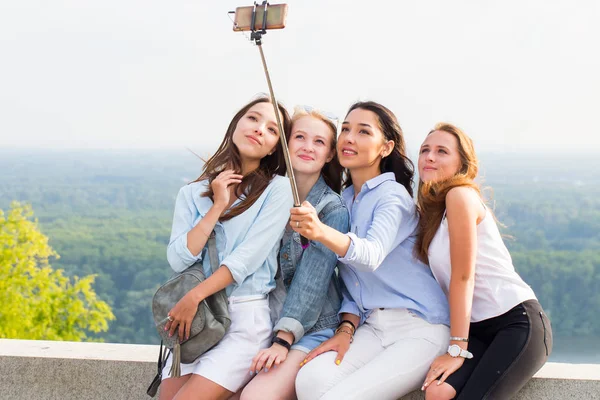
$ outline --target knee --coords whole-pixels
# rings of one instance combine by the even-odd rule
[[[454,398],[456,394],[455,389],[450,385],[444,382],[442,385],[437,385],[436,380],[426,389],[425,398],[427,400],[449,400]]]
[[[296,393],[299,400],[307,400],[318,399],[326,392],[329,379],[331,378],[330,375],[325,373],[316,365],[315,360],[313,360],[305,366],[301,368],[296,377],[295,384]]]
[[[265,388],[261,388],[260,385],[253,384],[252,380],[243,390],[240,395],[239,400],[264,400],[268,397],[269,393],[266,393]]]

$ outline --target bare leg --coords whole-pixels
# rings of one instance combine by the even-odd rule
[[[193,374],[189,379],[177,393],[173,400],[198,400],[202,399],[219,400],[226,400],[234,394],[230,391],[210,380],[199,375]]]
[[[306,356],[306,353],[298,350],[291,350],[284,362],[275,368],[271,368],[268,372],[260,372],[244,389],[241,394],[240,400],[296,400],[295,385],[295,380],[300,368],[300,364]]]
[[[437,380],[432,382],[432,384],[426,389],[425,398],[427,400],[448,400],[453,399],[456,395],[456,390],[452,386],[445,382],[438,386]]]
[[[243,389],[241,389],[237,391],[234,395],[229,398],[229,400],[240,400],[240,396]]]
[[[170,400],[174,398],[177,393],[185,384],[191,377],[191,373],[177,378],[170,378],[164,379],[161,383],[160,387],[159,400]]]

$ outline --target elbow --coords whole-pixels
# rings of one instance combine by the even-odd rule
[[[375,272],[381,264],[382,263],[376,262],[372,262],[374,263],[359,264],[355,264],[354,267],[358,270],[364,272]]]
[[[172,245],[169,245],[168,249],[167,250],[167,260],[170,266],[173,270],[174,271],[178,273],[183,271],[188,267],[178,255]]]
[[[458,284],[462,286],[473,286],[475,281],[475,279],[474,274],[466,273],[458,273],[460,274],[455,274],[451,276],[451,283]]]
[[[374,272],[380,267],[383,262],[385,258],[383,255],[383,251],[376,250],[376,251],[371,252],[371,256],[369,257],[361,263],[356,263],[355,268],[364,272]]]

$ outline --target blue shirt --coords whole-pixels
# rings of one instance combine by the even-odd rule
[[[274,277],[277,270],[277,259],[281,237],[288,220],[293,202],[291,187],[287,178],[276,175],[255,203],[243,213],[227,221],[215,224],[216,244],[220,265],[224,265],[230,270],[235,282],[227,287],[227,295],[243,296],[269,293],[275,286]],[[192,255],[187,246],[187,234],[206,214],[213,204],[212,199],[200,196],[207,188],[208,180],[188,184],[180,189],[176,202],[171,236],[167,250],[167,259],[173,270],[179,273],[197,262],[202,262],[206,277],[211,275],[211,265],[206,246],[197,256]],[[238,198],[233,206],[242,201]]]
[[[342,196],[350,212],[351,231],[348,235],[352,241],[345,256],[338,259],[344,264],[340,268],[343,300],[340,313],[352,313],[361,317],[361,323],[365,321],[372,310],[378,308],[400,308],[409,309],[432,324],[449,324],[449,309],[447,299],[431,272],[429,267],[414,257],[414,247],[418,226],[418,216],[415,204],[412,198],[403,186],[396,182],[394,174],[390,172],[380,175],[366,182],[358,195],[354,200],[354,187],[350,186],[343,192]]]

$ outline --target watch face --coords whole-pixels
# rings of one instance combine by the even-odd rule
[[[453,357],[457,357],[461,354],[460,353],[461,348],[457,345],[450,345],[448,349],[448,353]]]

